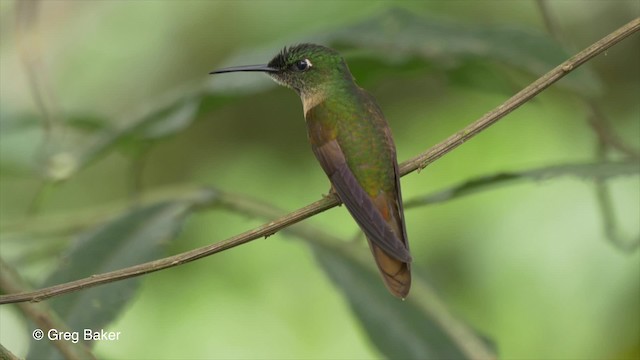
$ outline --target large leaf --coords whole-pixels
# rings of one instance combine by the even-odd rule
[[[11,111],[9,106],[0,106],[0,172],[4,175],[32,175],[33,171],[35,158],[43,137],[42,132],[43,125],[42,120],[37,115],[30,113],[18,113]]]
[[[514,26],[470,25],[466,22],[445,19],[438,17],[422,17],[403,9],[392,9],[363,21],[317,37],[340,49],[360,49],[362,55],[374,56],[380,59],[393,62],[396,66],[415,58],[427,60],[449,67],[459,66],[467,61],[479,59],[500,62],[512,68],[522,70],[537,76],[543,75],[571,56],[555,41],[545,34]],[[594,94],[599,92],[601,86],[594,74],[587,69],[579,69],[561,83],[583,93]]]
[[[472,342],[477,343],[483,349],[471,354],[469,349],[464,349],[465,344],[450,331],[442,320],[433,315],[447,311],[441,308],[428,308],[429,312],[423,307],[417,306],[416,302],[433,303],[430,299],[415,299],[411,301],[402,301],[389,294],[379,277],[372,269],[349,257],[342,251],[326,247],[322,244],[314,242],[312,246],[317,259],[332,280],[345,295],[354,313],[362,323],[373,344],[386,357],[391,359],[471,359],[493,357],[490,350],[486,349],[480,336],[476,335]],[[467,327],[465,333],[474,334]],[[466,326],[461,323],[455,326]],[[414,297],[422,294],[413,294]]]
[[[95,230],[81,236],[77,243],[63,259],[57,269],[48,278],[42,286],[48,286],[118,269],[149,261],[161,257],[165,247],[177,234],[185,218],[195,206],[210,199],[210,192],[204,191],[194,198],[186,200],[167,201],[132,210]],[[101,329],[114,320],[129,300],[134,296],[139,284],[139,277],[60,296],[50,300],[50,306],[71,331],[83,331],[83,329]],[[59,354],[46,342],[32,341],[28,358],[41,359],[59,358]]]
[[[85,167],[110,150],[119,146],[126,146],[130,147],[134,144],[140,144],[147,141],[159,139],[180,132],[194,121],[198,112],[200,104],[200,95],[188,93],[176,99],[164,100],[150,109],[146,110],[146,113],[129,121],[122,127],[114,131],[106,132],[97,137],[93,144],[83,151],[78,160],[78,169]]]
[[[130,150],[147,145],[152,141],[173,135],[185,129],[196,119],[200,109],[202,95],[198,86],[178,95],[159,99],[135,116],[127,120],[119,127],[112,127],[107,119],[89,115],[73,115],[64,121],[64,126],[74,130],[86,137],[91,134],[94,138],[85,146],[77,146],[78,150],[68,148],[68,135],[51,138],[49,159],[46,163],[47,168],[44,172],[51,180],[64,180],[111,151],[115,149]],[[2,151],[7,154],[0,157],[0,167],[12,170],[21,167],[26,169],[34,166],[35,151],[40,150],[39,145],[42,141],[42,125],[34,115],[3,115],[0,128],[7,151]],[[67,170],[60,172],[55,168],[59,158],[64,158]],[[35,141],[24,141],[25,136],[40,138]],[[18,148],[22,151],[10,151]],[[24,152],[25,147],[29,150]],[[21,146],[16,146],[16,142]]]

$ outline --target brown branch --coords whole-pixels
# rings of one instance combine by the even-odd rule
[[[425,167],[429,164],[477,134],[529,100],[546,88],[589,60],[627,37],[640,30],[640,18],[636,18],[612,33],[583,50],[541,77],[498,107],[447,139],[420,155],[402,164],[401,169],[403,175]]]
[[[634,149],[623,141],[614,130],[610,122],[605,115],[598,102],[583,96],[581,98],[591,113],[587,120],[597,137],[596,158],[602,162],[606,161],[609,149],[614,149],[627,156],[635,160],[640,159],[640,151]],[[613,199],[609,190],[608,184],[603,177],[598,177],[595,182],[595,193],[601,214],[605,235],[613,245],[624,251],[630,252],[640,246],[640,237],[627,241],[617,232],[618,227],[613,204]],[[559,41],[561,40],[559,28],[548,7],[545,0],[537,0],[538,4],[548,32]]]
[[[598,176],[595,182],[595,194],[601,214],[605,235],[612,244],[622,250],[630,253],[640,246],[640,235],[635,239],[627,240],[617,231],[618,227],[613,204],[613,199],[608,184],[603,176]],[[607,151],[610,145],[605,137],[599,136],[596,151],[596,156],[599,161],[606,161]],[[596,107],[591,108],[596,110]]]
[[[1,344],[0,345],[0,359],[7,360],[19,360],[19,358]]]
[[[69,331],[65,323],[56,316],[56,312],[51,309],[46,303],[35,304],[31,303],[19,303],[18,305],[24,314],[46,335],[51,328],[60,331]],[[88,359],[97,359],[86,344],[83,342],[74,343],[70,341],[50,341],[51,344],[58,349],[65,359],[71,360]],[[10,266],[0,259],[0,287],[5,290],[14,292],[23,291],[28,287],[18,274]],[[4,359],[3,354],[0,350],[0,359]],[[46,336],[41,341],[48,341]],[[6,358],[10,358],[8,354]]]
[[[639,151],[624,143],[620,137],[616,134],[597,101],[583,96],[581,98],[591,113],[588,119],[589,124],[598,137],[600,142],[604,143],[607,148],[613,148],[626,155],[636,159],[640,158],[640,151]],[[547,31],[553,38],[562,43],[565,43],[562,38],[562,34],[556,20],[552,15],[550,10],[547,4],[547,0],[536,0]]]
[[[43,130],[46,142],[50,139],[54,126],[56,126],[57,120],[53,114],[50,87],[44,78],[42,62],[42,48],[40,38],[40,34],[37,28],[39,11],[41,10],[41,2],[36,1],[16,2],[15,11],[16,37],[20,59],[24,68],[28,82],[30,91],[36,106],[41,113],[43,121]]]
[[[129,278],[157,271],[189,262],[241,245],[261,237],[266,237],[275,233],[280,230],[339,204],[338,198],[332,196],[328,196],[280,218],[253,229],[220,242],[169,257],[102,274],[95,275],[82,279],[26,293],[5,295],[0,296],[0,304],[30,301],[38,301],[51,297],[106,283]],[[400,170],[403,176],[426,166],[471,138],[511,112],[564,76],[592,58],[634,33],[640,29],[640,18],[637,18],[595,43],[558,66],[515,95],[503,104],[471,124],[425,152],[402,164]]]
[[[612,128],[611,123],[607,118],[597,103],[588,99],[584,99],[590,110],[591,114],[588,120],[589,124],[597,136],[600,143],[604,144],[605,148],[615,149],[619,152],[629,157],[636,159],[640,159],[640,152],[625,143]]]

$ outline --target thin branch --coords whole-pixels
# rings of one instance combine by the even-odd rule
[[[618,232],[619,228],[615,214],[612,195],[609,189],[609,184],[606,182],[604,177],[598,177],[595,183],[595,193],[601,214],[605,234],[609,241],[615,246],[624,251],[631,252],[640,246],[640,235],[629,240],[624,239],[624,236]],[[596,158],[600,161],[606,161],[608,150],[614,148],[626,154],[636,161],[639,157],[638,153],[635,153],[614,134],[604,116],[597,105],[590,104],[592,115],[589,121],[597,135],[597,139]]]
[[[94,275],[90,277],[66,283],[27,293],[6,295],[0,296],[0,304],[28,301],[39,301],[50,297],[75,291],[85,288],[133,277],[157,271],[189,262],[241,245],[261,237],[266,237],[284,228],[338,205],[340,201],[334,196],[328,196],[280,218],[246,232],[217,243],[165,258],[102,274]],[[401,165],[400,169],[402,176],[423,168],[445,154],[451,151],[511,112],[552,84],[584,63],[640,29],[640,18],[637,18],[577,54],[552,70],[518,93],[506,102],[465,128],[421,154]]]
[[[143,148],[133,154],[130,160],[130,172],[131,176],[130,189],[129,191],[131,203],[134,207],[140,205],[143,188],[144,169],[147,163],[149,153],[151,149],[150,144],[143,144]]]
[[[616,177],[640,174],[640,164],[635,161],[620,161],[618,162],[583,163],[571,163],[541,167],[515,172],[504,172],[473,178],[456,185],[438,191],[408,199],[403,202],[405,210],[416,207],[435,204],[450,201],[462,197],[475,194],[507,185],[524,181],[537,181],[562,176],[572,176],[582,179],[592,179],[597,182]]]
[[[600,140],[608,147],[614,148],[626,155],[638,159],[640,158],[640,150],[634,149],[630,146],[624,143],[620,137],[615,132],[612,128],[610,123],[596,100],[581,96],[581,99],[589,109],[591,113],[588,119],[589,124],[592,128]],[[566,43],[563,39],[562,33],[556,20],[552,15],[546,0],[536,0],[548,33],[555,39],[561,43]]]
[[[635,159],[640,159],[640,150],[635,149],[628,145],[616,134],[612,128],[611,123],[607,118],[601,109],[601,108],[595,101],[591,101],[587,99],[584,99],[588,106],[591,112],[591,115],[588,120],[589,124],[597,136],[599,141],[607,148],[615,149],[625,155]]]
[[[473,123],[422,154],[402,164],[401,171],[402,175],[421,169],[477,134],[523,104],[554,83],[589,60],[627,37],[640,30],[640,18],[636,18],[612,33],[583,50],[558,66],[519,92],[497,108],[491,111]]]
[[[9,350],[5,348],[1,343],[0,346],[0,359],[7,360],[18,360],[20,359]]]
[[[608,152],[614,149],[636,161],[640,158],[640,150],[632,148],[623,141],[614,130],[601,108],[598,101],[582,96],[581,98],[591,113],[587,120],[597,137],[596,158],[602,162],[606,161]],[[605,235],[612,244],[624,251],[630,252],[640,246],[640,235],[636,238],[629,240],[625,240],[619,232],[613,204],[613,199],[608,184],[603,177],[598,177],[595,182],[595,187],[596,199],[598,203],[602,218]],[[559,41],[561,40],[561,33],[558,29],[557,23],[548,8],[545,0],[537,0],[538,4],[548,32]]]
[[[23,66],[33,100],[40,113],[43,120],[42,127],[43,138],[36,155],[36,162],[50,162],[48,158],[54,135],[63,130],[63,123],[58,119],[56,102],[54,98],[50,83],[47,78],[43,67],[42,56],[42,48],[40,38],[40,32],[38,28],[38,16],[43,1],[18,1],[16,5],[16,39],[21,62]],[[40,182],[27,208],[27,215],[33,215],[39,212],[43,200],[50,185],[49,181],[41,178]],[[47,168],[50,164],[45,164]]]
[[[44,81],[43,77],[41,59],[41,48],[36,27],[38,15],[41,3],[37,1],[29,1],[16,3],[16,30],[19,54],[24,69],[29,82],[29,88],[35,104],[42,115],[45,144],[49,141],[52,134],[53,129],[57,122],[51,109],[52,105],[48,99],[51,99],[45,95],[50,95],[48,84]]]
[[[640,246],[640,235],[627,241],[618,231],[618,227],[613,204],[613,199],[607,183],[604,176],[596,176],[595,187],[596,199],[598,203],[602,218],[605,235],[612,244],[622,250],[630,253]],[[608,144],[603,137],[599,137],[596,152],[597,159],[601,161],[606,161],[606,157],[608,148]]]
[[[50,329],[55,329],[59,331],[69,331],[64,322],[57,318],[54,311],[45,303],[38,304],[26,303],[19,303],[18,305],[24,314],[46,335]],[[96,359],[89,348],[82,342],[74,343],[70,341],[51,341],[52,345],[56,347],[65,358],[69,360],[82,359]],[[28,287],[16,272],[10,266],[0,259],[0,287],[4,290],[17,292],[22,291]],[[41,341],[48,341],[45,336]],[[0,360],[5,358],[0,355]]]
[[[32,237],[56,235],[61,235],[65,236],[91,228],[104,221],[103,219],[112,218],[131,208],[132,204],[130,198],[126,197],[109,203],[101,203],[78,210],[37,215],[28,219],[22,218],[10,220],[0,224],[0,232],[8,239],[19,237],[25,233]],[[164,201],[181,200],[189,200],[203,188],[201,186],[180,184],[163,187],[157,187],[150,191],[146,191],[141,194],[140,202],[135,205],[144,206]]]

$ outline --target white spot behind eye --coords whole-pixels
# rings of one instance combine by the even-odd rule
[[[313,65],[309,59],[305,59],[304,61],[306,62],[309,68],[313,66]]]

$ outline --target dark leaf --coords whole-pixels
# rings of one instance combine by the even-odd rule
[[[148,111],[146,114],[127,122],[125,126],[113,131],[105,132],[97,138],[89,148],[83,151],[80,156],[77,169],[81,169],[91,163],[104,154],[115,148],[123,146],[129,148],[133,145],[143,142],[148,143],[149,140],[153,140],[172,135],[181,131],[194,121],[198,112],[200,100],[200,96],[192,96],[185,93],[182,97],[164,102],[158,107]]]
[[[379,15],[319,37],[339,48],[347,50],[355,48],[363,51],[363,55],[372,55],[395,65],[404,64],[415,58],[423,59],[434,62],[446,67],[457,67],[469,60],[479,59],[496,61],[537,76],[544,74],[571,57],[560,45],[545,34],[514,26],[479,26],[453,20],[421,17],[403,9],[392,9]],[[573,90],[592,95],[600,91],[601,86],[595,75],[587,69],[579,69],[559,84],[570,86]]]
[[[99,131],[107,131],[111,129],[110,125],[105,119],[89,115],[84,116],[74,116],[66,120],[65,124],[77,130],[87,133],[95,133]]]
[[[161,257],[165,247],[177,234],[185,218],[196,205],[210,200],[212,194],[208,191],[204,191],[197,197],[189,200],[167,201],[132,210],[93,231],[87,233],[79,238],[77,243],[63,259],[58,268],[48,278],[42,286],[49,286],[142,263]],[[76,292],[49,300],[50,306],[71,331],[81,332],[85,329],[100,330],[116,318],[128,301],[132,299],[139,285],[139,278],[134,278]],[[46,341],[33,341],[28,358],[49,359],[57,358],[58,354]]]
[[[318,243],[313,243],[314,253],[319,262],[335,284],[345,295],[353,311],[362,324],[372,343],[388,359],[465,359],[470,358],[456,339],[433,316],[417,306],[413,301],[402,301],[392,296],[386,289],[377,273],[348,257],[343,252],[327,248]],[[477,342],[483,344],[483,340],[477,338]]]

